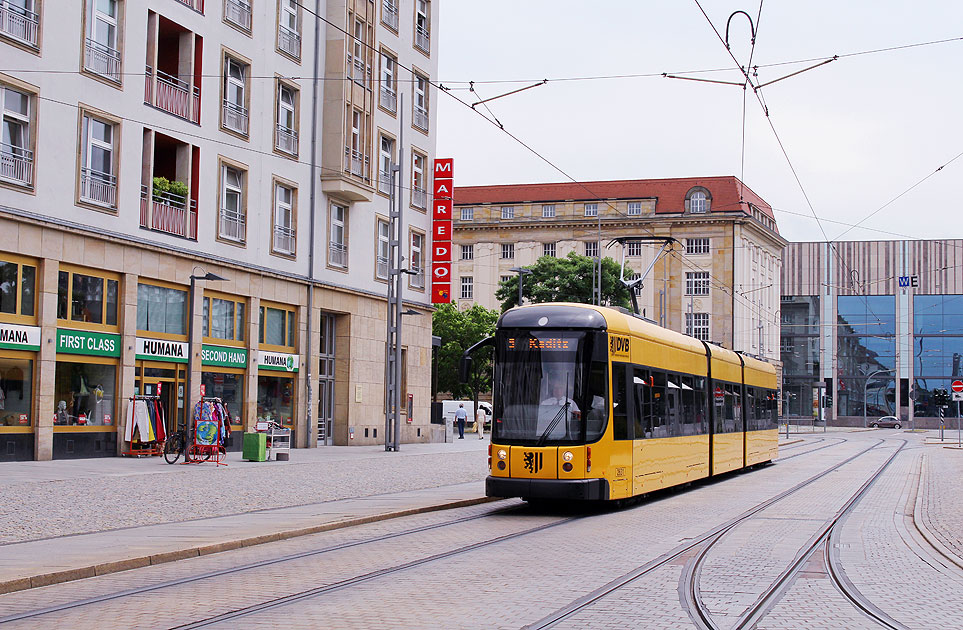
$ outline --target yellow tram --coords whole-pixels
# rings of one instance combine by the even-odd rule
[[[777,456],[776,373],[772,365],[658,326],[646,320],[614,309],[580,304],[549,303],[511,309],[500,317],[493,340],[495,356],[494,403],[487,496],[535,499],[619,500],[770,461]]]

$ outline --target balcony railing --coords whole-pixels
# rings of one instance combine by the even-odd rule
[[[367,179],[368,175],[369,158],[358,151],[353,150],[349,147],[345,147],[345,157],[344,170],[353,175]]]
[[[176,0],[186,6],[202,14],[203,14],[204,10],[204,0]]]
[[[371,70],[370,66],[366,64],[362,58],[347,54],[347,71],[348,77],[359,84],[364,85],[371,77]]]
[[[117,179],[114,175],[97,171],[87,168],[81,168],[80,191],[80,197],[83,201],[112,208],[116,206],[116,199]]]
[[[399,21],[398,8],[396,2],[393,0],[383,0],[382,22],[397,32]]]
[[[224,11],[224,16],[226,20],[234,24],[247,31],[251,30],[251,8],[250,3],[245,0],[225,0]]]
[[[416,26],[415,35],[415,46],[427,53],[430,53],[430,35],[428,30],[422,26]]]
[[[380,105],[392,112],[396,112],[397,102],[397,96],[395,90],[383,84],[380,91]]]
[[[144,185],[141,191],[140,228],[157,231],[193,240],[197,239],[197,204],[195,200],[171,193],[155,193],[151,186]]]
[[[33,153],[29,150],[5,143],[0,143],[0,178],[20,185],[32,186],[33,174]]]
[[[385,194],[390,194],[392,187],[392,181],[391,174],[383,171],[379,171],[379,191]]]
[[[423,209],[427,207],[427,195],[426,190],[418,187],[413,187],[411,193],[411,202],[414,207]]]
[[[424,268],[420,267],[412,267],[410,271],[414,272],[410,275],[411,279],[411,286],[415,288],[424,288],[425,284],[425,279]]]
[[[329,264],[340,267],[345,267],[347,260],[347,250],[344,244],[333,241],[329,243]]]
[[[276,149],[292,155],[297,155],[298,151],[298,134],[296,130],[287,128],[279,124],[276,127]]]
[[[222,124],[227,128],[242,134],[247,135],[248,131],[248,112],[247,108],[237,105],[225,99],[222,104]]]
[[[5,4],[0,4],[0,33],[35,48],[38,48],[39,17],[37,13],[15,6],[9,6]]]
[[[429,121],[427,109],[421,107],[415,106],[413,112],[413,125],[419,129],[428,130]]]
[[[156,88],[154,87],[155,79],[154,72],[151,66],[147,66],[146,71],[145,102],[167,112],[195,123],[199,123],[200,103],[200,91],[198,87],[193,87],[188,83],[157,69],[156,76]]]
[[[121,57],[118,51],[103,45],[91,39],[87,38],[85,41],[85,47],[84,68],[89,71],[116,82],[121,83]]]
[[[384,279],[388,279],[389,269],[389,258],[381,256],[376,256],[376,273],[378,278]]]
[[[275,251],[287,254],[294,254],[295,250],[295,230],[286,226],[274,225],[274,242],[273,247]]]
[[[223,238],[240,242],[244,242],[246,238],[246,216],[240,211],[227,208],[221,208],[219,215],[219,235]]]
[[[278,29],[278,46],[280,50],[296,58],[300,58],[301,52],[301,38],[300,34],[284,26],[279,24]]]

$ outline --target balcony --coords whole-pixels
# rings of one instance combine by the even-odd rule
[[[370,66],[366,65],[361,57],[355,57],[348,53],[347,58],[347,73],[348,77],[360,85],[364,86],[367,80],[370,80],[371,71]]]
[[[344,244],[336,242],[329,242],[329,264],[335,266],[342,267],[346,267],[347,259],[347,250]]]
[[[381,256],[377,256],[376,261],[376,273],[378,278],[383,279],[387,279],[389,274],[389,258]]]
[[[248,134],[248,109],[233,103],[225,99],[222,104],[222,125],[228,129],[244,135]]]
[[[413,113],[413,123],[415,127],[427,131],[429,124],[428,110],[422,107],[416,106],[415,105]]]
[[[368,157],[358,151],[353,150],[349,147],[345,147],[345,157],[344,170],[353,175],[367,179],[369,161]]]
[[[395,90],[385,85],[382,85],[380,91],[380,106],[392,112],[396,112],[397,104],[397,96]]]
[[[204,0],[175,0],[178,2],[202,14],[204,13]]]
[[[411,203],[415,208],[425,209],[427,206],[427,193],[425,189],[417,187],[413,187],[411,193]]]
[[[295,58],[300,58],[301,52],[301,38],[300,34],[284,26],[279,24],[278,29],[278,48],[283,52]]]
[[[245,0],[225,0],[224,11],[224,17],[228,22],[232,23],[246,31],[251,31],[251,5]]]
[[[146,229],[157,231],[192,240],[197,240],[197,205],[196,200],[189,200],[182,196],[167,192],[161,193],[153,192],[151,186],[142,186],[141,194],[140,227]]]
[[[39,14],[20,7],[10,6],[3,2],[0,6],[0,33],[34,48],[38,48]]]
[[[155,71],[148,65],[146,71],[145,99],[146,103],[184,119],[195,123],[199,123],[200,103],[200,89],[157,69],[156,73],[156,89],[155,85]]]
[[[295,231],[291,228],[275,225],[274,232],[273,249],[277,252],[294,255],[295,250],[296,240],[295,235]]]
[[[219,215],[219,235],[223,238],[239,242],[244,242],[246,238],[246,216],[240,211],[227,208],[221,208]]]
[[[81,168],[80,189],[80,197],[82,201],[111,208],[116,207],[116,199],[117,179],[114,175],[97,171],[87,168]]]
[[[118,51],[103,45],[91,39],[87,38],[85,41],[84,68],[87,70],[117,83],[121,83],[121,57]]]
[[[426,53],[430,53],[430,35],[428,30],[424,26],[416,26],[415,35],[415,46]]]
[[[278,124],[276,127],[276,141],[275,146],[277,150],[296,156],[298,152],[298,132]]]
[[[0,179],[19,185],[32,186],[33,174],[33,152],[26,149],[5,143],[0,143]]]
[[[382,18],[381,22],[397,32],[399,23],[398,7],[394,0],[383,0]]]

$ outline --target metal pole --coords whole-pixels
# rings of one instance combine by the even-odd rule
[[[518,286],[519,284],[518,291],[518,306],[522,306],[523,296],[523,280],[524,274],[520,271],[518,274]]]
[[[403,213],[404,206],[402,201],[403,181],[402,177],[403,165],[404,98],[402,92],[402,98],[399,110],[399,134],[398,165],[392,170],[397,173],[396,178],[398,192],[395,196],[395,218],[398,230],[398,268],[395,311],[395,327],[396,331],[395,342],[395,404],[393,440],[393,450],[397,453],[400,449],[401,411],[402,393],[401,389],[402,379],[402,330],[403,276],[401,272],[404,257],[401,247],[401,239],[404,234]]]
[[[193,348],[194,326],[194,307],[195,279],[193,269],[190,277],[189,300],[188,341],[188,361],[186,375],[186,388],[184,416],[184,420],[185,442],[184,446],[185,452],[185,461],[188,453],[190,419],[189,418],[192,411],[192,384],[193,362],[194,355]],[[175,406],[176,404],[176,391],[175,393]],[[175,408],[175,419],[177,413]]]

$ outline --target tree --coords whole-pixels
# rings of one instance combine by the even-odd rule
[[[597,259],[579,255],[571,251],[565,258],[542,256],[533,266],[525,267],[533,272],[525,275],[522,286],[524,297],[533,303],[558,302],[593,303],[593,279],[597,273]],[[620,265],[611,258],[602,258],[602,303],[629,308],[631,304],[630,290],[620,281]],[[518,286],[519,276],[515,275],[500,283],[495,295],[501,302],[503,312],[518,305]]]
[[[464,351],[479,341],[494,334],[499,312],[487,309],[477,304],[465,310],[458,310],[454,304],[442,304],[433,314],[433,335],[440,337],[441,345],[437,352],[436,370],[438,391],[450,391],[455,398],[472,397],[477,400],[477,392],[490,391],[492,386],[492,368],[491,349],[487,348],[477,353],[474,357],[473,377],[468,384],[459,383],[459,365]]]

